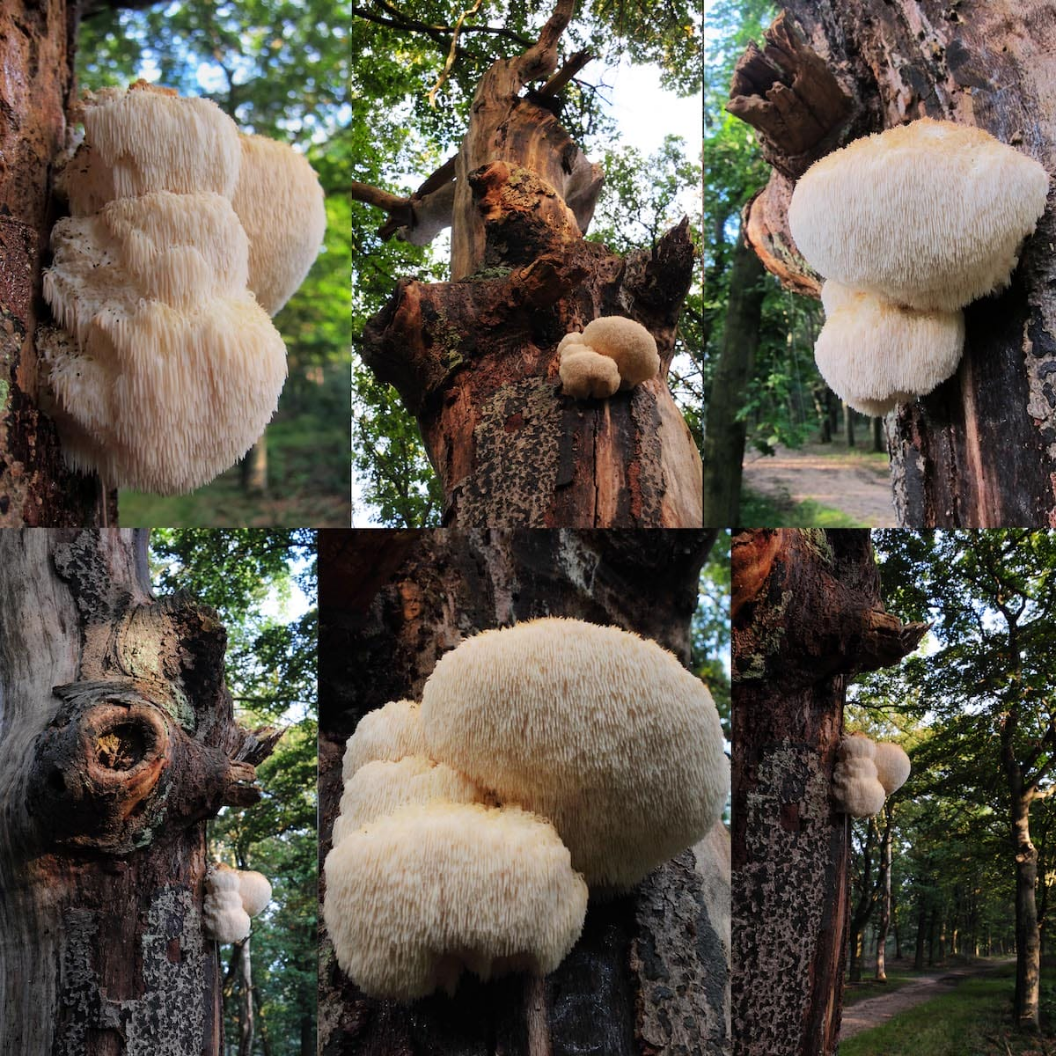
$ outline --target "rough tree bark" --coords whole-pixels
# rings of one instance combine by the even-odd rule
[[[537,92],[521,90],[556,70],[558,41],[571,16],[575,0],[559,0],[536,45],[517,58],[496,62],[479,82],[460,152],[408,199],[356,184],[352,196],[385,209],[391,215],[382,235],[402,229],[410,240],[425,243],[444,226],[452,226],[452,282],[432,284],[402,279],[392,300],[365,328],[363,358],[380,380],[393,384],[418,421],[428,454],[444,488],[446,526],[694,527],[701,525],[701,464],[691,436],[666,384],[681,305],[691,282],[695,253],[685,221],[662,237],[655,248],[622,258],[583,238],[602,184],[601,168],[589,163],[556,118],[556,92],[586,60],[577,54]],[[560,337],[602,315],[621,315],[640,321],[655,337],[661,359],[661,375],[606,400],[576,400],[560,394],[556,350]]]
[[[0,533],[0,1052],[78,1056],[217,1056],[221,1047],[222,1015],[216,947],[203,935],[201,913],[206,856],[205,820],[226,804],[245,807],[260,798],[253,767],[269,754],[276,738],[269,730],[245,731],[235,725],[222,671],[226,634],[211,610],[186,596],[151,597],[146,560],[146,533],[26,529]]]
[[[1051,173],[1056,167],[1056,20],[1051,0],[967,0],[953,4],[932,0],[786,0],[762,50],[752,45],[743,57],[733,81],[729,109],[760,130],[764,153],[774,167],[769,186],[753,203],[750,236],[765,265],[793,289],[816,294],[817,278],[798,254],[787,228],[787,204],[795,181],[813,161],[854,138],[926,116],[979,127],[1041,161]],[[958,373],[928,396],[900,407],[887,421],[895,506],[901,524],[918,527],[1056,526],[1056,254],[1056,216],[1050,206],[1027,243],[1010,288],[1000,296],[982,299],[966,309],[966,351]]]
[[[655,639],[686,661],[699,571],[714,535],[704,532],[447,531],[442,532],[324,531],[320,539],[320,855],[325,859],[341,793],[341,760],[345,741],[363,714],[390,700],[418,697],[439,656],[473,633],[542,615],[566,615],[629,628]],[[365,1056],[570,1056],[688,1056],[728,1054],[728,835],[720,822],[706,839],[654,872],[631,895],[589,907],[583,936],[558,970],[542,981],[516,975],[484,984],[467,975],[453,998],[434,996],[407,1006],[367,999],[339,970],[324,932],[321,937],[320,1000],[320,1054],[355,1053]]]
[[[733,727],[732,860],[733,962],[732,999],[734,1051],[737,1056],[829,1056],[836,1051],[839,1030],[848,905],[849,817],[837,810],[829,790],[842,731],[846,683],[852,674],[893,664],[913,650],[926,629],[922,624],[904,625],[884,611],[868,530],[754,530],[737,535],[733,544]]]
[[[736,416],[743,406],[747,386],[752,374],[759,341],[763,301],[765,294],[763,283],[764,271],[757,257],[746,244],[743,226],[734,250],[730,284],[730,295],[726,313],[721,350],[711,387],[711,395],[707,405],[704,444],[704,524],[734,526],[740,523],[740,499],[747,424]]]
[[[64,143],[67,106],[73,90],[73,57],[78,5],[59,0],[13,0],[0,8],[0,173],[0,526],[87,526],[105,522],[98,478],[70,472],[64,462],[54,424],[40,406],[35,338],[44,308],[42,297],[42,266],[55,216],[51,197],[52,161]],[[105,495],[108,523],[117,523],[117,492]]]

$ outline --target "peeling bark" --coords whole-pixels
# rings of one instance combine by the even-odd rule
[[[402,223],[412,241],[442,226],[449,198],[452,233],[451,282],[428,285],[403,279],[391,300],[365,327],[363,359],[381,381],[393,384],[416,419],[445,495],[444,524],[453,527],[694,527],[702,524],[701,464],[691,436],[666,384],[681,306],[692,280],[695,251],[685,222],[666,234],[654,249],[622,257],[583,239],[602,184],[602,170],[588,161],[556,118],[546,89],[558,86],[560,74],[539,93],[521,91],[556,68],[557,43],[571,13],[572,0],[561,0],[536,45],[517,58],[495,62],[477,86],[469,126],[449,178],[409,201],[361,187],[354,196],[387,209],[391,218],[384,231]],[[601,315],[621,315],[642,323],[655,337],[663,365],[657,378],[605,400],[575,400],[560,393],[556,347],[562,336]]]
[[[42,267],[55,214],[51,197],[52,161],[65,142],[65,112],[73,91],[73,51],[77,20],[76,5],[57,0],[35,3],[22,0],[0,8],[0,382],[0,526],[72,526],[97,524],[103,516],[99,479],[72,472],[65,466],[54,424],[41,407],[35,341],[46,312],[42,299]],[[116,523],[117,491],[106,495],[107,516]]]
[[[979,127],[1056,171],[1056,24],[1050,0],[938,3],[927,0],[855,0],[851,2],[787,0],[763,51],[749,49],[735,78],[730,109],[757,127],[775,172],[767,189],[751,206],[750,238],[764,264],[788,286],[808,293],[816,278],[802,264],[787,229],[788,185],[813,161],[854,138],[926,116]],[[896,513],[901,524],[916,527],[1056,526],[1056,255],[1056,215],[1050,205],[1026,246],[1008,291],[976,302],[966,310],[966,346],[959,372],[929,395],[905,405],[887,423]],[[850,102],[848,108],[814,106],[813,99],[833,99],[833,81]],[[789,30],[792,20],[798,25],[800,40]]]
[[[624,627],[653,638],[686,660],[699,571],[714,535],[706,532],[544,532],[452,531],[421,533],[409,547],[398,532],[377,543],[378,532],[321,532],[320,619],[320,854],[325,859],[341,793],[341,759],[345,741],[362,715],[392,699],[418,697],[439,656],[473,633],[543,615],[565,615]],[[484,984],[467,974],[453,998],[433,996],[406,1006],[367,998],[339,971],[324,931],[321,937],[320,996],[320,1052],[430,1056],[538,1056],[593,1052],[621,1056],[728,1054],[728,837],[720,823],[705,840],[650,875],[631,895],[590,905],[583,936],[556,972],[541,981],[517,975]],[[383,580],[373,573],[380,561],[389,570]],[[362,590],[361,576],[371,576],[373,590]]]
[[[146,532],[0,531],[0,863],[0,1051],[46,1053],[56,1056],[216,1056],[221,1042],[222,1020],[216,947],[202,934],[201,910],[206,859],[205,820],[226,804],[245,806],[259,799],[254,767],[269,754],[276,738],[270,730],[244,731],[235,725],[222,671],[226,634],[212,611],[184,595],[153,599],[146,564]]]
[[[755,530],[736,535],[733,545],[733,747],[732,839],[733,973],[732,998],[734,1049],[736,1056],[832,1056],[838,1043],[848,919],[849,818],[837,809],[829,791],[842,731],[846,683],[852,674],[893,664],[913,650],[927,629],[925,624],[904,625],[883,611],[879,579],[867,530]]]

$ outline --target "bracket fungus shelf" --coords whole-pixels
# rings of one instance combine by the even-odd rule
[[[869,415],[880,416],[916,396],[927,394],[956,371],[964,345],[963,307],[1008,285],[1023,243],[1044,213],[1050,176],[1039,162],[976,128],[925,118],[858,139],[818,160],[797,182],[788,211],[789,226],[799,252],[826,279],[821,291],[827,319],[816,345],[817,364],[827,383],[845,402]]]
[[[42,343],[41,354],[50,412],[57,421],[67,462],[75,469],[98,473],[107,487],[131,487],[167,495],[194,490],[234,464],[256,442],[274,412],[286,375],[286,345],[269,319],[297,288],[318,252],[326,225],[322,190],[307,161],[285,144],[240,135],[233,121],[211,102],[138,82],[128,90],[110,88],[87,95],[82,105],[84,138],[62,168],[57,187],[68,198],[71,215],[59,220],[50,236],[54,262],[44,276],[44,296],[62,328]]]

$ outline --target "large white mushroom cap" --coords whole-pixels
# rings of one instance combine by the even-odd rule
[[[655,867],[703,837],[721,814],[728,788],[728,767],[718,715],[707,689],[666,650],[629,632],[570,619],[542,619],[473,636],[440,659],[424,688],[421,717],[430,755],[451,765],[503,802],[517,804],[550,819],[571,852],[573,865],[594,886],[629,888]]]
[[[569,853],[548,821],[518,809],[436,802],[405,807],[350,834],[332,849],[325,862],[326,893],[323,914],[339,965],[368,995],[403,1000],[424,996],[441,987],[452,993],[464,968],[485,979],[518,970],[542,975],[554,970],[578,939],[586,912],[587,886],[570,864]]]
[[[222,943],[242,942],[249,934],[251,929],[250,917],[244,908],[240,891],[239,872],[222,865],[210,869],[206,876],[203,921],[207,934],[215,941]]]
[[[877,769],[878,779],[883,786],[887,795],[890,795],[902,786],[909,777],[911,770],[911,763],[907,754],[899,745],[892,742],[879,742],[875,744],[874,761]]]
[[[1006,285],[1016,264],[1020,245],[1034,229],[1045,208],[1050,176],[1040,163],[977,128],[926,118],[859,139],[817,161],[797,183],[787,215],[792,235],[804,258],[825,278],[875,294],[897,304],[925,310],[953,311]]]
[[[878,771],[874,760],[876,744],[864,735],[857,734],[843,738],[837,753],[837,762],[833,777],[833,792],[842,810],[854,817],[864,817],[874,815],[882,809],[886,793],[878,778]]]
[[[962,311],[920,311],[902,307],[830,280],[822,286],[822,299],[827,318],[814,346],[817,366],[829,387],[851,406],[870,416],[882,416],[899,404],[927,393],[956,372],[964,343],[964,320]]]
[[[342,779],[346,784],[355,772],[369,761],[396,761],[407,756],[429,756],[422,726],[419,703],[407,699],[389,702],[363,716],[347,742],[343,758]]]
[[[249,239],[249,286],[264,309],[273,316],[281,309],[300,285],[318,254],[327,227],[323,192],[315,172],[303,156],[287,144],[258,135],[241,135],[241,164],[233,198],[233,207]]]

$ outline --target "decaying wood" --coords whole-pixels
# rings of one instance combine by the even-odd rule
[[[101,523],[102,509],[98,479],[69,471],[64,463],[55,426],[40,405],[35,344],[41,306],[41,272],[54,215],[50,193],[53,160],[64,143],[66,110],[73,88],[73,40],[76,29],[76,5],[60,0],[12,2],[0,8],[0,201],[0,526],[74,526]],[[116,523],[116,490],[106,496],[110,523]]]
[[[267,756],[278,736],[271,730],[245,731],[234,725],[223,669],[226,634],[212,611],[184,594],[155,600],[150,594],[145,533],[14,530],[0,533],[0,933],[0,1052],[48,1052],[56,1056],[215,1056],[220,1050],[222,1027],[216,947],[203,933],[201,914],[206,857],[205,820],[226,804],[245,807],[260,798],[253,766]]]
[[[396,532],[379,546],[373,532],[323,532],[320,611],[320,850],[325,859],[341,794],[341,760],[345,741],[365,713],[394,699],[417,698],[439,657],[467,635],[543,615],[565,615],[629,628],[657,640],[685,661],[689,654],[689,624],[700,570],[714,532],[525,532],[454,531],[423,533],[408,548]],[[728,1052],[728,835],[720,823],[705,840],[650,875],[632,895],[590,905],[582,938],[557,971],[542,981],[516,975],[484,984],[467,974],[453,998],[438,994],[406,1006],[367,998],[340,972],[324,930],[321,937],[320,998],[320,1053],[356,1052],[365,1056],[469,1056],[500,1051],[508,1056],[539,1056],[546,1053],[603,1052],[611,1056],[718,1056]],[[373,574],[380,560],[390,570],[382,583]],[[359,586],[368,575],[378,584],[372,593]]]
[[[903,624],[883,610],[868,530],[757,530],[736,535],[733,545],[733,751],[732,834],[733,976],[732,996],[734,1053],[738,1056],[832,1056],[838,1043],[847,926],[849,831],[847,815],[837,811],[829,789],[841,737],[846,683],[852,674],[893,664],[914,649],[927,629],[925,624]]]
[[[419,423],[427,451],[445,492],[444,524],[451,526],[693,527],[702,524],[701,465],[692,438],[666,384],[680,310],[692,278],[694,251],[685,222],[665,235],[654,249],[623,258],[583,239],[601,186],[602,171],[587,160],[550,109],[553,94],[586,60],[577,54],[537,92],[524,88],[555,73],[558,41],[572,11],[572,0],[559,0],[536,45],[514,58],[496,62],[481,79],[474,98],[469,126],[454,164],[454,179],[437,174],[411,199],[389,201],[387,231],[400,224],[407,238],[426,241],[448,218],[452,225],[452,282],[428,285],[407,279],[364,331],[363,359],[380,380],[393,384]],[[601,315],[621,315],[642,323],[655,337],[663,365],[659,377],[606,400],[574,400],[561,394],[556,349],[562,336]]]
[[[978,127],[1040,161],[1051,174],[1056,169],[1056,21],[1048,1],[975,0],[939,5],[920,0],[788,1],[763,50],[750,49],[742,60],[729,108],[759,129],[765,154],[776,169],[769,186],[751,205],[752,241],[763,263],[789,287],[809,293],[817,278],[803,268],[787,229],[788,178],[797,178],[811,162],[854,138],[926,116]],[[923,398],[902,406],[887,422],[895,506],[901,524],[918,527],[1056,526],[1056,215],[1050,206],[1026,245],[1010,288],[999,296],[981,299],[966,309],[966,351],[957,375]],[[831,99],[833,80],[850,102],[849,110],[816,106],[807,100]]]

